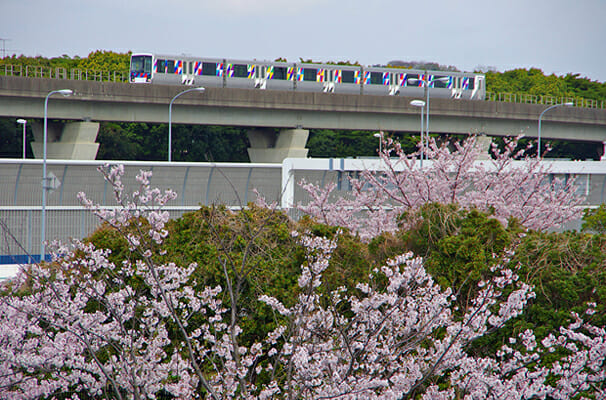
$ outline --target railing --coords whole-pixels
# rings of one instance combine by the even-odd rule
[[[65,79],[78,80],[116,82],[128,82],[128,71],[108,71],[72,68],[73,69],[67,69],[63,67],[55,67],[33,66],[2,64],[0,67],[0,76],[10,76],[36,78]]]
[[[572,102],[575,107],[592,108],[598,108],[602,109],[606,108],[606,101],[602,101],[577,97],[565,97],[551,96],[535,95],[520,93],[497,93],[487,92],[486,97],[486,101],[508,102],[515,103],[536,104],[551,105]]]
[[[106,71],[82,69],[68,69],[61,67],[28,66],[18,65],[2,64],[0,67],[0,76],[13,76],[37,78],[65,79],[76,80],[119,82],[128,82],[129,71]],[[537,104],[551,105],[569,102],[574,103],[575,107],[592,108],[597,108],[602,109],[606,108],[606,101],[602,101],[577,97],[565,97],[534,95],[521,93],[497,93],[487,92],[486,97],[486,101],[510,102],[514,103]]]

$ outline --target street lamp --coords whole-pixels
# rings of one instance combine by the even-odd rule
[[[26,130],[27,120],[23,119],[18,119],[16,122],[22,125],[23,125],[23,131],[22,148],[23,146],[22,153],[22,158],[25,159],[26,157]]]
[[[379,155],[382,151],[382,134],[380,133],[375,133],[373,136],[379,139]]]
[[[41,228],[40,261],[43,261],[45,257],[45,231],[46,209],[46,201],[47,191],[49,188],[47,180],[47,119],[48,99],[54,94],[60,94],[65,97],[73,94],[72,89],[63,89],[61,90],[55,90],[48,93],[45,99],[44,108],[44,126],[43,133],[44,131],[43,144],[43,178],[42,183],[43,187],[42,194],[42,205]]]
[[[426,104],[426,102],[422,100],[413,100],[409,103],[413,106],[422,108],[421,109],[421,131],[420,129],[421,137],[421,158],[420,163],[422,169],[423,164],[424,150],[425,144],[423,140],[423,133],[424,129],[423,122],[424,108]]]
[[[544,114],[548,111],[554,108],[562,106],[571,106],[575,105],[571,102],[565,102],[567,103],[562,103],[554,105],[551,106],[546,109],[539,115],[538,124],[538,141],[537,158],[540,159],[541,157],[541,121],[543,114]]]
[[[425,110],[426,116],[426,122],[425,127],[426,135],[426,139],[428,142],[429,134],[429,97],[430,99],[429,92],[429,84],[431,83],[427,77],[428,77],[427,73],[425,79],[413,78],[407,79],[412,83],[417,82],[421,82],[425,90],[426,94],[426,100],[425,104],[426,108]],[[440,77],[440,78],[433,79],[432,83],[433,82],[438,81],[445,82],[449,82],[451,78],[447,77]],[[423,156],[421,153],[421,161]],[[422,167],[422,161],[421,162]]]
[[[172,158],[172,105],[175,100],[180,96],[186,93],[194,91],[204,92],[206,88],[202,87],[195,87],[197,88],[192,88],[181,92],[174,96],[171,101],[169,107],[169,122],[168,145],[168,162],[171,162]]]

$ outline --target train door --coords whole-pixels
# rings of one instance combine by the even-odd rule
[[[265,90],[267,87],[267,76],[268,70],[266,65],[256,65],[256,68],[254,72],[254,78],[255,80],[254,87],[260,89]]]
[[[312,64],[305,63],[298,66],[296,74],[296,90],[310,92],[321,92],[324,88],[324,70],[322,65]]]
[[[389,81],[387,82],[389,85],[389,95],[399,95],[403,77],[401,73],[390,72],[389,75]]]
[[[451,92],[451,98],[458,99],[462,97],[463,90],[462,86],[463,78],[459,76],[453,76],[453,82]]]
[[[354,67],[344,66],[340,68],[342,69],[335,70],[335,92],[342,93],[361,94],[361,78],[360,67]]]
[[[183,62],[182,80],[182,84],[189,85],[193,85],[195,81],[195,79],[193,61],[189,61],[185,60]]]
[[[265,71],[261,76],[264,76],[267,90],[293,90],[293,84],[295,83],[293,75],[294,68],[290,64],[277,62],[275,63],[269,63],[264,65]]]
[[[474,82],[471,97],[471,99],[485,100],[485,92],[484,77],[480,75],[477,75],[473,78]]]
[[[334,93],[335,91],[335,85],[336,71],[333,69],[325,69],[324,76],[323,92],[328,93]]]

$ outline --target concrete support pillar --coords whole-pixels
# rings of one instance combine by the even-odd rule
[[[309,135],[309,131],[304,129],[285,129],[278,132],[270,129],[254,129],[247,132],[251,146],[248,150],[249,158],[252,163],[281,163],[286,158],[306,158],[308,151],[305,147]]]
[[[48,122],[47,127],[47,159],[54,159],[77,160],[95,160],[97,153],[99,144],[95,142],[99,128],[99,122],[74,122],[62,123]],[[43,159],[43,121],[35,121],[32,125],[34,137],[34,142],[31,143],[35,159]]]
[[[478,159],[479,160],[487,160],[491,158],[491,153],[492,149],[491,147],[492,141],[492,137],[484,135],[478,135],[476,138],[476,142],[479,147],[484,150],[484,151],[479,154]]]

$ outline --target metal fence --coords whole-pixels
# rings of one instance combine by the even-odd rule
[[[2,234],[0,238],[0,264],[14,264],[26,262],[29,255],[34,255],[33,259],[38,260],[41,236],[41,207],[0,207],[0,220],[4,226],[0,227]],[[51,240],[58,240],[66,244],[72,239],[82,239],[92,234],[100,226],[100,221],[89,211],[81,207],[59,207],[54,206],[46,208],[46,237]],[[171,220],[177,218],[188,212],[199,210],[199,206],[191,207],[165,207],[164,209],[169,212]]]
[[[3,64],[0,67],[0,76],[10,76],[36,78],[62,79],[111,82],[128,82],[129,71],[109,71],[73,68],[69,69],[62,67],[53,67]]]
[[[486,101],[508,102],[515,103],[534,104],[551,105],[567,103],[573,103],[575,107],[592,108],[597,108],[602,109],[606,108],[606,102],[596,100],[577,97],[563,97],[551,96],[535,95],[519,93],[497,93],[487,92],[486,97]]]
[[[221,204],[233,208],[239,208],[257,199],[257,192],[268,202],[280,202],[281,164],[128,162],[112,162],[124,165],[125,173],[122,180],[127,192],[135,190],[140,186],[135,177],[140,170],[152,170],[151,185],[161,190],[172,189],[179,196],[164,207],[169,213],[171,218],[176,218],[187,212],[199,209],[201,205]],[[83,191],[91,201],[105,208],[116,207],[111,187],[96,168],[106,163],[101,161],[80,161],[48,160],[48,172],[60,182],[58,189],[48,192],[46,210],[46,237],[66,242],[73,238],[81,239],[91,234],[99,225],[97,218],[81,206],[76,194]],[[39,253],[42,206],[42,160],[0,159],[0,222],[6,226],[0,230],[0,256],[11,258],[15,255]],[[0,260],[0,264],[10,262],[12,260]]]
[[[351,189],[349,178],[358,178],[361,171],[366,169],[380,171],[383,165],[376,159],[288,159],[281,164],[215,163],[111,162],[125,165],[125,175],[122,180],[129,193],[139,187],[135,177],[139,170],[152,170],[151,186],[162,190],[170,188],[179,195],[165,207],[173,219],[187,212],[197,210],[202,205],[222,204],[235,209],[257,199],[257,191],[269,203],[275,202],[293,218],[301,216],[293,204],[307,204],[311,197],[297,184],[302,180],[325,186],[332,183],[336,185],[333,198],[350,195]],[[5,225],[6,229],[0,229],[0,264],[19,262],[27,254],[37,254],[40,244],[42,182],[42,160],[0,159],[0,223]],[[105,208],[116,207],[111,187],[96,169],[105,162],[98,161],[82,161],[48,160],[48,171],[59,180],[61,186],[47,195],[46,237],[66,242],[71,238],[83,238],[91,234],[99,225],[99,220],[79,204],[75,194],[81,191],[86,193],[89,199]],[[577,191],[586,197],[586,206],[594,206],[606,202],[606,162],[596,162],[548,161],[553,176],[568,179],[576,176]]]

